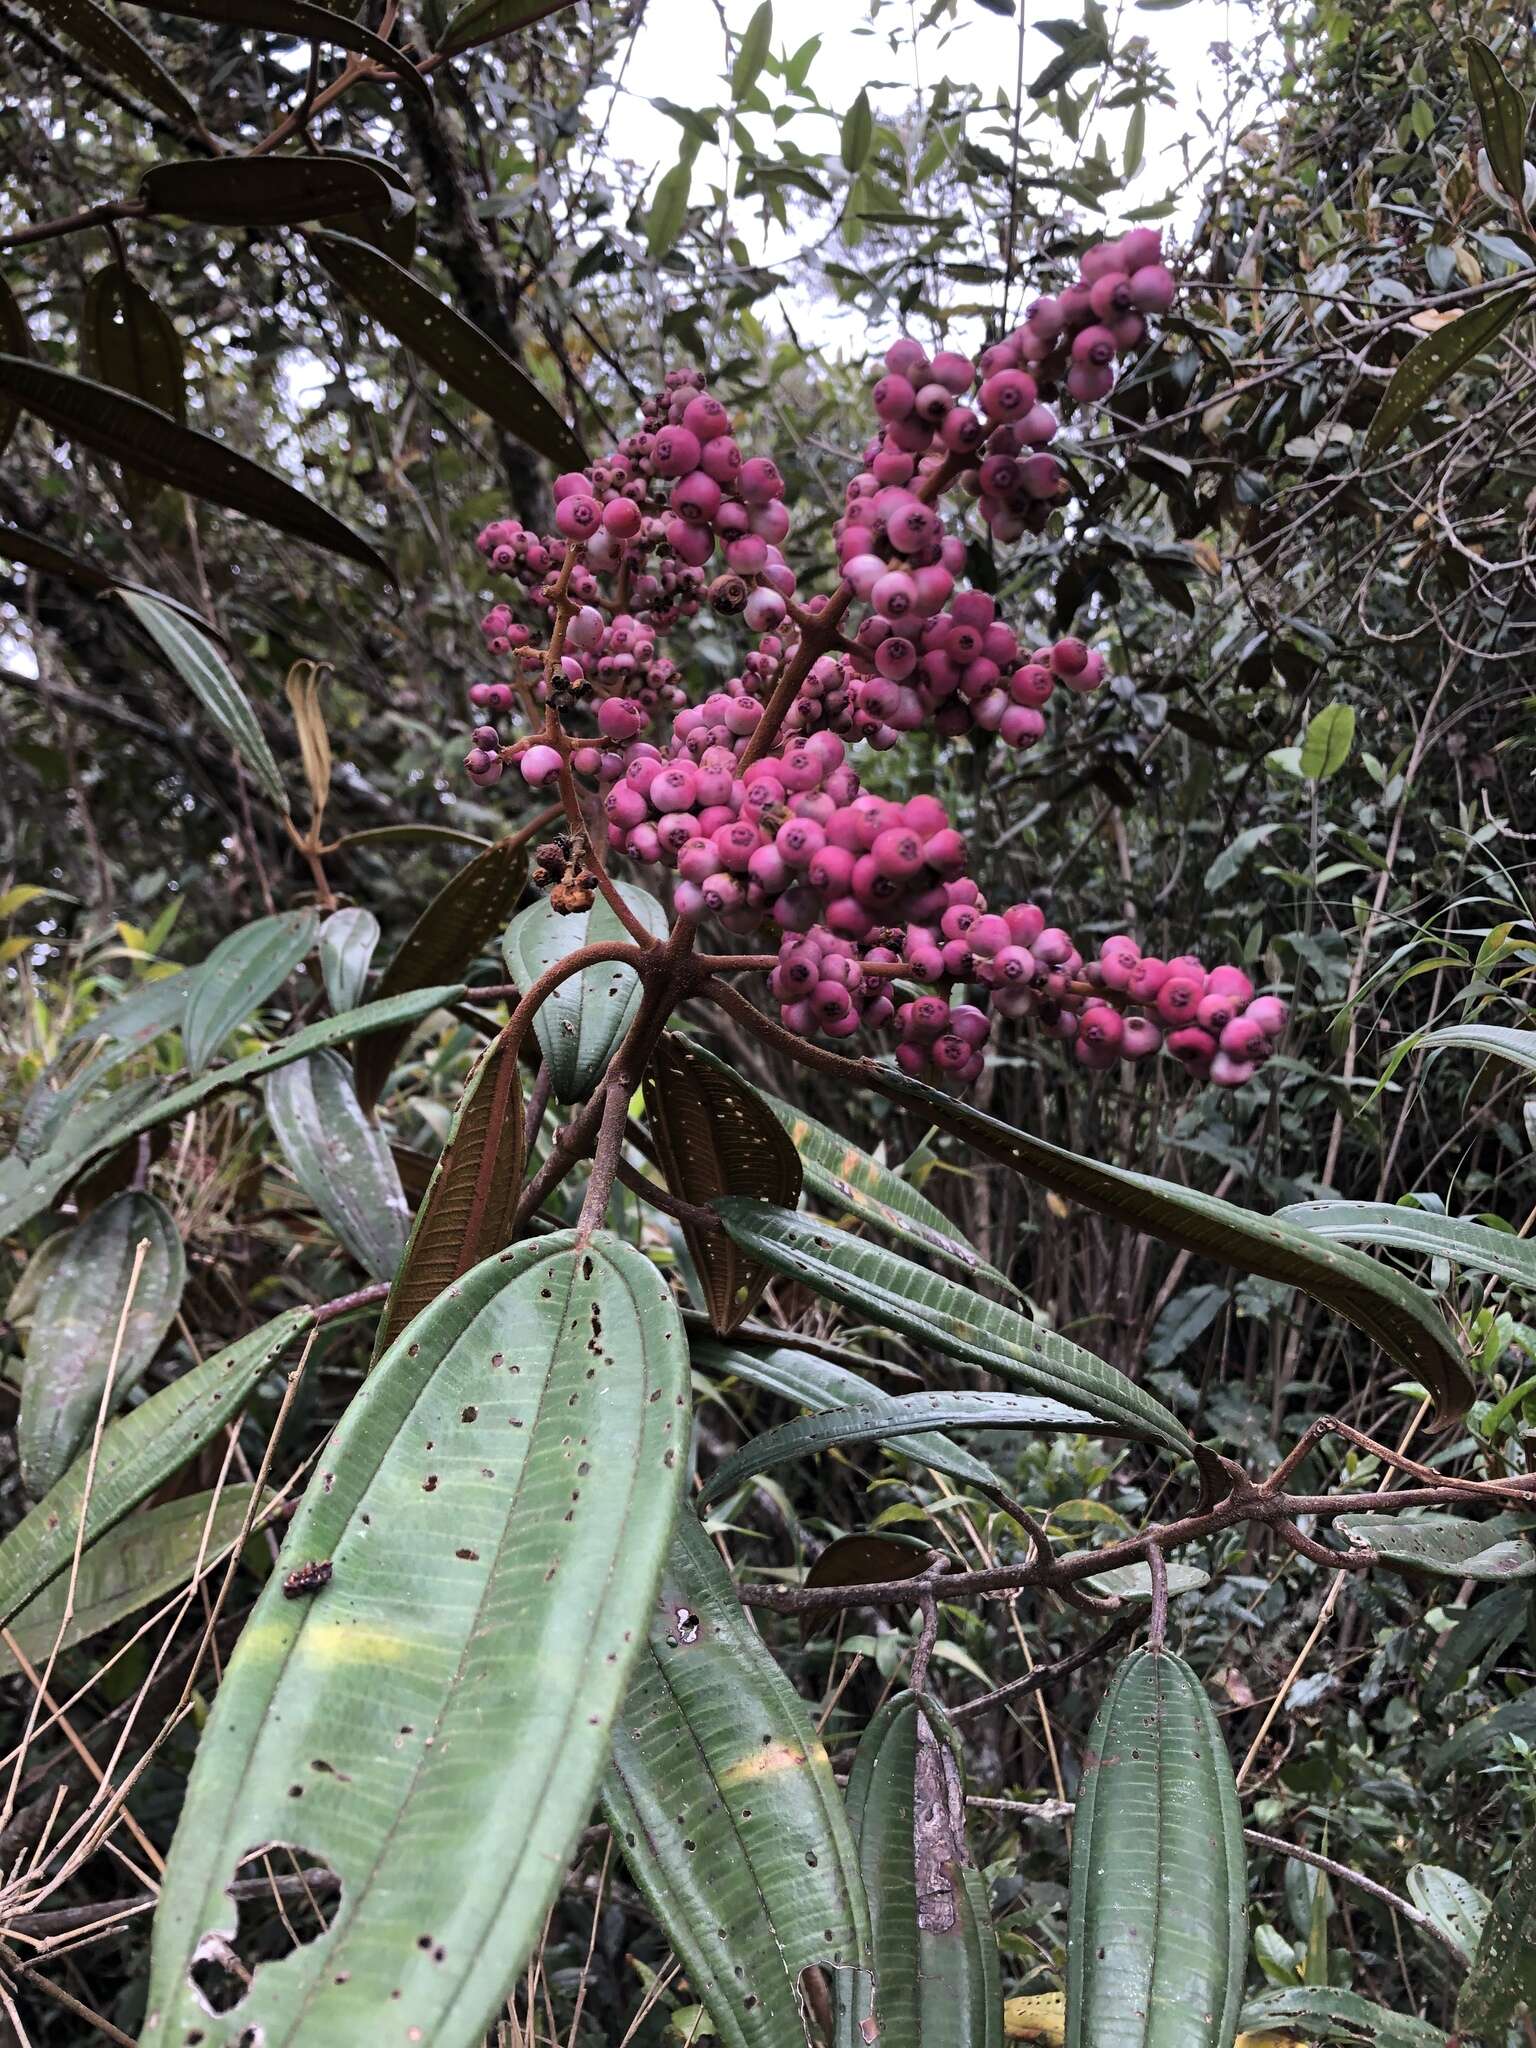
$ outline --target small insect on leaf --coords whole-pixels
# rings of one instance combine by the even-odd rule
[[[296,1599],[313,1595],[330,1582],[333,1575],[333,1562],[329,1559],[303,1562],[284,1577],[282,1590],[285,1598]]]

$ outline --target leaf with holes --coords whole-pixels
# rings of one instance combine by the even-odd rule
[[[1415,344],[1397,365],[1364,437],[1362,459],[1369,464],[1424,407],[1437,390],[1492,343],[1531,302],[1531,286],[1523,282],[1460,313],[1456,319]]]
[[[1104,1426],[1092,1413],[1043,1396],[1000,1393],[935,1392],[879,1398],[789,1423],[754,1438],[718,1466],[699,1496],[704,1506],[722,1499],[734,1488],[778,1465],[846,1446],[921,1435],[925,1430],[996,1428],[1101,1433]]]
[[[290,805],[280,772],[253,709],[220,652],[205,630],[180,610],[149,593],[121,587],[116,593],[141,627],[148,633],[165,659],[197,697],[220,735],[248,766],[274,804],[286,813]]]
[[[1052,1331],[887,1251],[841,1234],[793,1212],[750,1201],[724,1197],[714,1203],[728,1231],[745,1248],[788,1277],[890,1329],[997,1376],[1013,1380],[1091,1416],[1110,1432],[1152,1442],[1179,1456],[1200,1456],[1193,1439],[1168,1409],[1111,1366]]]
[[[205,1067],[237,1026],[249,1018],[283,983],[313,947],[320,919],[311,909],[274,914],[243,927],[227,936],[202,963],[187,1003],[183,1028],[189,1070],[195,1074]]]
[[[16,357],[25,357],[30,347],[30,334],[24,314],[7,280],[0,274],[0,349]],[[19,404],[0,395],[0,454],[4,453],[19,417]],[[4,538],[11,538],[11,529],[5,529]]]
[[[1520,92],[1512,85],[1493,50],[1483,41],[1469,37],[1464,44],[1470,85],[1478,111],[1484,147],[1495,178],[1506,193],[1523,209],[1525,194],[1524,150],[1529,111]]]
[[[800,1198],[801,1164],[789,1136],[755,1089],[678,1034],[665,1032],[656,1047],[645,1085],[647,1117],[667,1187],[678,1198],[700,1207],[720,1195],[752,1196],[793,1208]],[[682,1231],[704,1291],[710,1322],[717,1335],[726,1336],[753,1312],[772,1276],[771,1269],[743,1255],[726,1233],[684,1221]]]
[[[216,2011],[268,2044],[406,2039],[414,2030],[435,2048],[476,2045],[537,1940],[608,1759],[610,1731],[644,1640],[678,1506],[688,1447],[688,1358],[671,1292],[648,1260],[616,1238],[560,1233],[485,1260],[404,1330],[347,1408],[227,1668],[193,1766],[156,1913],[143,2048],[177,2048]],[[226,1891],[257,1844],[287,1843],[340,1885],[328,1928],[244,1980],[222,1961],[240,1949],[242,1916]],[[328,1581],[305,1597],[285,1598],[284,1580],[303,1563],[329,1564]]]
[[[409,1211],[387,1140],[363,1112],[354,1091],[349,1063],[336,1051],[322,1051],[286,1065],[267,1081],[264,1092],[269,1121],[290,1171],[340,1241],[373,1278],[392,1280],[403,1254],[410,1229]]]
[[[1407,1888],[1412,1901],[1434,1921],[1444,1935],[1455,1945],[1468,1965],[1475,1956],[1491,1903],[1480,1889],[1451,1869],[1419,1863],[1407,1872]]]
[[[1536,1577],[1536,1550],[1523,1532],[1531,1527],[1530,1517],[1506,1513],[1480,1522],[1449,1513],[1431,1513],[1339,1516],[1336,1526],[1345,1536],[1375,1549],[1385,1563],[1437,1577],[1483,1581],[1510,1581]]]
[[[441,1295],[459,1276],[510,1242],[523,1169],[524,1107],[516,1050],[502,1033],[482,1052],[468,1079],[446,1143],[432,1173],[384,1311],[375,1348],[378,1356],[412,1317]]]
[[[113,1197],[72,1230],[42,1289],[27,1347],[17,1432],[20,1468],[27,1493],[35,1500],[54,1486],[90,1436],[99,1412],[120,1323],[123,1331],[108,1413],[135,1386],[159,1349],[179,1308],[186,1277],[185,1252],[173,1218],[156,1196],[132,1190]],[[148,1246],[130,1304],[130,1281],[140,1240]]]
[[[1536,1245],[1510,1231],[1403,1205],[1379,1202],[1314,1201],[1295,1204],[1276,1213],[1275,1220],[1346,1242],[1410,1250],[1472,1270],[1491,1273],[1513,1284],[1536,1292]]]
[[[205,224],[241,227],[294,225],[361,209],[387,215],[393,206],[389,185],[369,166],[351,159],[331,156],[230,156],[218,159],[163,163],[153,166],[141,179],[140,196],[150,214],[165,214]]]
[[[1472,1966],[1458,1993],[1454,2017],[1459,2032],[1490,2040],[1505,2034],[1516,2017],[1536,2011],[1536,1834],[1528,1834],[1515,1854],[1508,1876],[1488,1909]]]
[[[800,1975],[814,1963],[842,1972],[869,1968],[869,1921],[862,1883],[830,1763],[809,1714],[734,1597],[730,1576],[691,1510],[680,1515],[641,1657],[613,1734],[611,1767],[602,1792],[605,1814],[632,1875],[658,1918],[726,2048],[805,2048],[807,2033],[799,1993]]]
[[[587,1099],[639,1013],[641,982],[634,968],[610,962],[596,965],[564,982],[541,1006],[533,1022],[541,1051],[549,1066],[555,1099],[564,1104]],[[547,970],[587,944],[632,943],[630,935],[600,895],[588,912],[561,914],[544,899],[515,917],[503,939],[503,955],[511,979],[523,993]],[[627,905],[659,940],[668,930],[665,909],[655,898],[629,883],[615,884]]]
[[[758,1351],[739,1344],[696,1343],[693,1352],[695,1366],[722,1376],[733,1376],[817,1412],[863,1406],[888,1398],[871,1383],[849,1369],[808,1352],[787,1346]],[[1001,1483],[990,1467],[942,1435],[901,1435],[885,1439],[886,1449],[970,1486],[995,1487]]]
[[[889,1098],[919,1108],[935,1125],[1053,1192],[1189,1252],[1301,1290],[1361,1329],[1430,1390],[1444,1421],[1464,1414],[1472,1387],[1459,1347],[1428,1295],[1361,1254],[1320,1243],[1312,1233],[1183,1186],[1087,1159],[993,1118],[889,1067],[869,1062],[864,1065],[870,1085]]]
[[[1118,1666],[1087,1741],[1072,1843],[1067,1972],[1068,2048],[1226,2048],[1233,2038],[1244,1983],[1247,1943],[1246,1868],[1240,1807],[1224,1739],[1202,1682],[1180,1658],[1163,1649],[1135,1651]]]
[[[480,44],[530,26],[572,5],[574,0],[465,0],[449,20],[439,47],[443,55],[453,55]]]
[[[422,912],[380,976],[376,994],[387,998],[451,976],[462,976],[506,922],[527,880],[526,850],[509,838],[494,843],[459,869]],[[381,1035],[358,1047],[354,1065],[358,1094],[366,1110],[373,1111],[409,1034],[403,1031]]]
[[[306,0],[147,0],[146,11],[231,25],[284,32],[309,41],[327,43],[370,58],[384,70],[393,72],[412,96],[430,104],[429,89],[407,54],[359,23]]]
[[[576,434],[533,381],[487,334],[379,248],[346,235],[316,231],[307,240],[327,274],[379,324],[439,373],[450,387],[480,409],[493,423],[564,469],[582,468],[588,459]]]
[[[936,1704],[902,1692],[875,1715],[861,1738],[848,1779],[847,1803],[871,1914],[880,2037],[913,2048],[1002,2048],[1001,1971],[985,1881],[970,1858],[965,1835],[965,1793],[959,1746]],[[837,2048],[865,2048],[873,2017],[866,1993],[842,1983],[833,2038]]]
[[[83,1507],[86,1511],[85,1544],[90,1546],[158,1488],[239,1415],[255,1386],[313,1317],[308,1308],[294,1308],[239,1339],[111,1423],[103,1433],[87,1493],[87,1458],[80,1457],[0,1544],[0,1625],[6,1624],[71,1565]]]
[[[319,932],[320,963],[328,1000],[336,1013],[357,1006],[365,991],[369,966],[382,932],[374,913],[358,906],[335,911],[326,918]]]
[[[110,1543],[98,1542],[85,1549],[67,1620],[68,1575],[62,1573],[18,1612],[8,1626],[23,1655],[36,1667],[45,1662],[56,1643],[63,1652],[176,1592],[202,1567],[205,1571],[225,1557],[238,1539],[253,1492],[247,1484],[227,1487],[216,1497],[207,1491],[149,1509],[119,1524]],[[19,1671],[20,1665],[0,1644],[0,1671]]]
[[[1417,2019],[1394,2013],[1353,1992],[1312,1985],[1303,1985],[1268,1991],[1247,2002],[1241,2014],[1241,2024],[1250,2031],[1274,2028],[1301,2029],[1309,2037],[1331,2044],[1370,2044],[1370,2048],[1450,2048],[1449,2039],[1441,2030]]]
[[[196,109],[159,62],[111,14],[91,0],[40,0],[39,10],[46,21],[105,73],[121,78],[164,115],[194,131],[206,132]]]
[[[388,566],[374,548],[307,494],[210,435],[179,424],[171,416],[111,388],[13,354],[0,354],[0,400],[12,400],[63,436],[150,479],[187,492],[194,497],[241,512],[291,536],[354,560],[392,579]]]

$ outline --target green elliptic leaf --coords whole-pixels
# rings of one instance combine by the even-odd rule
[[[1407,1889],[1412,1900],[1460,1950],[1464,1961],[1470,1965],[1477,1951],[1490,1906],[1489,1898],[1467,1879],[1446,1868],[1419,1863],[1407,1872]]]
[[[829,1761],[808,1710],[773,1660],[733,1595],[730,1576],[691,1510],[681,1512],[640,1660],[613,1734],[611,1767],[603,1789],[604,1811],[635,1881],[653,1908],[726,2048],[806,2048],[798,1979],[814,1963],[842,1972],[869,1969],[869,1918],[853,1845]]]
[[[956,1266],[975,1277],[984,1277],[1017,1293],[1004,1274],[980,1258],[941,1211],[906,1180],[802,1110],[762,1091],[763,1097],[788,1132],[801,1161],[805,1184],[811,1196],[925,1255]]]
[[[56,1642],[61,1652],[115,1625],[187,1584],[201,1561],[205,1570],[226,1555],[238,1539],[253,1492],[248,1485],[227,1486],[217,1498],[207,1491],[150,1509],[119,1524],[110,1543],[95,1543],[84,1551],[74,1593],[73,1610],[66,1624],[67,1573],[61,1573],[16,1615],[9,1626],[23,1654],[35,1667],[46,1661]],[[21,1669],[7,1649],[0,1644],[0,1672]]]
[[[686,219],[691,188],[692,170],[697,145],[694,138],[688,136],[679,159],[658,182],[647,217],[646,228],[647,251],[654,258],[666,257],[674,249]]]
[[[879,2037],[912,2048],[1002,2048],[1004,2016],[998,1956],[985,1883],[971,1861],[965,1839],[965,1800],[959,1748],[935,1705],[903,1692],[878,1712],[862,1736],[847,1783],[847,1802],[872,1920]],[[840,1983],[834,2037],[836,2048],[865,2048],[872,2016],[866,1987]]]
[[[577,435],[537,385],[489,336],[378,247],[346,235],[316,231],[307,240],[327,274],[379,324],[439,373],[450,387],[479,408],[495,424],[564,469],[582,468],[588,460]]]
[[[723,1198],[714,1205],[732,1236],[767,1263],[820,1294],[849,1306],[878,1323],[991,1374],[1018,1382],[1096,1418],[1095,1428],[1153,1442],[1179,1456],[1197,1457],[1195,1441],[1168,1409],[1114,1368],[1057,1334],[895,1254],[817,1224],[813,1219],[757,1202]]]
[[[1532,287],[1524,281],[1461,313],[1455,320],[1415,344],[1397,366],[1366,431],[1361,458],[1368,464],[1384,451],[1441,386],[1485,349],[1529,305]]]
[[[732,69],[731,84],[733,100],[738,104],[754,86],[770,53],[773,22],[772,0],[761,0],[743,31]]]
[[[22,309],[6,279],[0,274],[0,349],[16,357],[26,357],[30,347],[30,334]],[[0,454],[4,453],[19,416],[20,407],[15,401],[0,397]],[[0,529],[0,545],[7,546],[16,537],[14,529]],[[66,562],[72,558],[61,556]],[[18,536],[27,540],[31,536]]]
[[[720,1376],[733,1376],[817,1412],[864,1406],[887,1398],[871,1383],[849,1369],[793,1347],[776,1347],[764,1352],[742,1346],[706,1342],[693,1345],[695,1366]],[[941,1435],[923,1433],[886,1438],[884,1448],[970,1486],[997,1487],[998,1475],[987,1465]]]
[[[843,119],[840,141],[840,152],[844,168],[852,174],[861,170],[868,157],[873,140],[874,124],[867,89],[861,88]]]
[[[1305,1985],[1269,1991],[1247,2002],[1239,2021],[1245,2030],[1256,2031],[1270,2028],[1298,2031],[1327,2043],[1371,2044],[1371,2048],[1449,2048],[1448,2038],[1442,2031],[1422,2021],[1394,2013],[1348,1991]]]
[[[1133,1651],[1115,1672],[1085,1749],[1073,1837],[1068,1939],[1067,2048],[1231,2048],[1242,1996],[1247,1950],[1246,1870],[1241,1811],[1224,1739],[1201,1680],[1181,1659],[1164,1649]]]
[[[209,224],[242,227],[297,224],[361,210],[388,214],[392,207],[390,187],[373,169],[354,160],[337,156],[232,156],[160,164],[150,168],[141,181],[140,196],[148,211]]]
[[[642,1646],[675,1520],[688,1449],[688,1359],[682,1328],[667,1285],[643,1255],[604,1233],[584,1244],[566,1231],[485,1260],[402,1332],[346,1411],[227,1669],[197,1753],[156,1912],[143,2048],[178,2048],[210,2019],[200,1983],[212,1939],[239,1947],[238,1910],[225,1891],[257,1846],[287,1841],[335,1872],[341,1892],[330,1927],[280,1961],[258,1964],[225,2024],[273,2047],[408,2040],[413,2030],[434,2048],[473,2048],[536,1942],[607,1761],[611,1729]],[[283,1578],[302,1563],[328,1561],[330,1581],[310,1598],[284,1598]]]
[[[111,388],[16,355],[0,353],[0,399],[11,399],[62,435],[149,478],[205,500],[246,514],[284,533],[346,557],[392,579],[388,565],[373,547],[307,494],[211,436],[185,426],[155,408]]]
[[[345,908],[332,913],[325,920],[319,931],[320,964],[329,1002],[333,1010],[339,1012],[356,1006],[364,996],[369,966],[381,934],[379,922],[372,912],[362,908]]]
[[[1478,111],[1484,146],[1497,183],[1523,208],[1525,184],[1524,153],[1528,116],[1527,104],[1506,75],[1496,55],[1485,42],[1470,37],[1464,43],[1470,85]]]
[[[1433,1663],[1420,1688],[1420,1704],[1425,1714],[1439,1714],[1448,1699],[1481,1665],[1492,1666],[1523,1630],[1531,1610],[1530,1595],[1512,1584],[1485,1595],[1455,1624],[1436,1651]]]
[[[407,54],[357,22],[305,0],[148,0],[147,11],[237,26],[289,33],[309,41],[321,41],[370,57],[376,64],[395,73],[414,97],[427,101],[431,92]]]
[[[85,1544],[90,1546],[172,1476],[240,1412],[258,1382],[301,1330],[313,1320],[310,1309],[296,1307],[242,1337],[108,1425],[100,1441],[86,1509]],[[0,1544],[0,1626],[8,1623],[71,1564],[87,1496],[87,1458],[80,1457]]]
[[[709,1479],[699,1499],[704,1506],[719,1500],[745,1481],[779,1465],[852,1444],[883,1441],[951,1427],[1099,1432],[1103,1426],[1092,1413],[1043,1396],[933,1392],[870,1399],[859,1405],[836,1409],[782,1426],[756,1437],[722,1462]]]
[[[379,978],[376,995],[386,998],[463,974],[506,923],[527,881],[527,851],[510,838],[498,841],[460,868],[420,915]],[[409,1033],[404,1029],[372,1039],[357,1049],[354,1065],[358,1096],[370,1113],[381,1095]]]
[[[888,1098],[915,1106],[937,1126],[1051,1191],[1189,1252],[1300,1289],[1362,1330],[1432,1393],[1443,1421],[1465,1413],[1472,1383],[1458,1345],[1430,1297],[1403,1278],[1357,1252],[1318,1242],[1315,1234],[1273,1217],[1262,1217],[1224,1200],[1126,1169],[1089,1160],[1001,1122],[887,1066],[864,1063],[869,1084]]]
[[[207,132],[196,109],[156,59],[111,14],[91,0],[40,0],[39,10],[46,22],[85,54],[99,68],[128,82],[140,95],[163,114],[197,132]]]
[[[354,1091],[349,1063],[336,1051],[323,1051],[286,1065],[267,1081],[264,1093],[269,1121],[290,1170],[342,1244],[374,1278],[392,1279],[404,1253],[411,1221],[399,1174],[386,1138],[363,1112]]]
[[[192,690],[219,733],[247,765],[273,803],[286,814],[290,805],[280,772],[251,705],[214,642],[185,613],[148,593],[120,587],[116,593],[138,623],[146,630],[170,666]]]
[[[1375,1549],[1386,1562],[1439,1577],[1493,1581],[1520,1580],[1536,1576],[1536,1550],[1522,1532],[1531,1527],[1531,1517],[1509,1513],[1479,1522],[1448,1513],[1431,1512],[1404,1515],[1372,1514],[1338,1517],[1337,1527],[1348,1537]]]
[[[183,348],[175,325],[149,294],[120,263],[110,263],[95,271],[86,284],[81,335],[82,363],[89,375],[153,406],[184,424],[186,405]]]
[[[1425,1035],[1418,1043],[1422,1050],[1456,1049],[1471,1051],[1506,1060],[1536,1074],[1536,1031],[1471,1024],[1442,1027]]]
[[[1456,1733],[1429,1753],[1425,1766],[1425,1783],[1433,1787],[1470,1764],[1481,1761],[1516,1736],[1527,1745],[1536,1739],[1536,1687],[1463,1724]]]
[[[148,982],[129,995],[109,1003],[69,1035],[65,1047],[96,1041],[128,1052],[143,1049],[171,1031],[181,1029],[188,996],[195,979],[196,969],[185,969]]]
[[[745,1080],[682,1035],[668,1032],[658,1041],[645,1082],[646,1111],[659,1162],[671,1193],[698,1207],[721,1195],[749,1196],[795,1207],[801,1195],[801,1165],[795,1146],[766,1102]],[[756,1308],[772,1275],[770,1268],[745,1256],[725,1233],[683,1222],[683,1234],[702,1288],[712,1330],[727,1336]]]
[[[574,0],[465,0],[449,20],[439,47],[443,55],[452,55],[532,25],[574,4]]]
[[[195,1074],[206,1066],[236,1027],[248,1019],[282,984],[313,947],[318,927],[318,915],[310,909],[276,914],[240,928],[221,942],[201,965],[186,1007],[183,1029],[189,1070]]]
[[[1137,1562],[1093,1575],[1083,1582],[1087,1589],[1099,1594],[1113,1596],[1134,1604],[1150,1604],[1152,1593],[1151,1567],[1144,1562]],[[1164,1566],[1169,1597],[1203,1589],[1210,1582],[1210,1575],[1206,1570],[1171,1559]]]
[[[1528,1835],[1517,1850],[1508,1877],[1489,1908],[1470,1970],[1458,1993],[1454,2017],[1458,2031],[1491,2041],[1505,2034],[1516,2017],[1536,2010],[1536,1832]]]
[[[631,967],[611,962],[596,965],[564,982],[540,1008],[533,1025],[550,1071],[554,1096],[562,1104],[582,1101],[590,1095],[634,1021],[642,997],[639,976]],[[503,951],[509,977],[524,992],[549,968],[587,944],[632,943],[629,934],[600,895],[587,913],[561,914],[544,899],[518,914],[504,934]],[[665,909],[656,899],[630,883],[616,884],[626,904],[659,940],[668,930]]]
[[[1322,1236],[1349,1242],[1409,1250],[1475,1270],[1490,1273],[1520,1287],[1536,1289],[1536,1245],[1512,1232],[1403,1205],[1380,1202],[1313,1201],[1296,1204],[1276,1213],[1275,1221],[1297,1225]]]
[[[173,1218],[157,1196],[131,1191],[113,1197],[72,1230],[42,1289],[27,1348],[17,1432],[20,1469],[27,1493],[36,1500],[55,1485],[92,1432],[100,1407],[140,1240],[148,1244],[123,1331],[110,1404],[116,1407],[142,1376],[165,1337],[179,1307],[186,1276],[185,1253]]]
[[[1300,768],[1304,779],[1317,782],[1329,779],[1346,764],[1352,747],[1355,728],[1355,711],[1345,703],[1333,703],[1316,714],[1308,723],[1301,745]]]
[[[251,1081],[260,1081],[281,1066],[319,1050],[378,1031],[397,1030],[464,996],[462,984],[426,989],[375,1001],[337,1017],[322,1019],[290,1037],[203,1074],[165,1095],[153,1079],[129,1086],[95,1104],[84,1105],[66,1120],[59,1144],[34,1163],[0,1161],[0,1235],[7,1234],[47,1208],[60,1190],[96,1156],[114,1149],[142,1131],[172,1121],[216,1092]]]
[[[503,1032],[482,1052],[468,1079],[447,1140],[423,1198],[380,1323],[375,1355],[380,1354],[410,1319],[443,1293],[461,1274],[510,1243],[523,1168],[524,1105],[516,1050]]]

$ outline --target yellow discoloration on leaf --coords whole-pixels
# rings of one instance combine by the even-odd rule
[[[241,1645],[246,1655],[283,1654],[317,1665],[395,1664],[422,1653],[425,1645],[404,1635],[350,1624],[344,1621],[329,1621],[317,1614],[303,1624],[296,1643],[292,1641],[292,1630],[275,1621],[246,1631]]]
[[[824,1764],[828,1762],[826,1750],[819,1743],[812,1746],[809,1752],[794,1744],[779,1743],[764,1746],[720,1774],[718,1782],[722,1789],[761,1778],[777,1772],[802,1768],[809,1764]]]
[[[1048,2044],[1048,2048],[1059,2048],[1065,2039],[1065,1996],[1062,1992],[1012,1998],[1003,2004],[1004,2032],[1006,2039]]]

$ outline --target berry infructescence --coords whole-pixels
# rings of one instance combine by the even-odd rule
[[[1165,1050],[1195,1077],[1234,1087],[1249,1078],[1284,1028],[1285,1008],[1234,967],[1144,956],[1129,937],[1109,938],[1091,961],[1030,902],[992,911],[969,872],[966,843],[932,794],[894,801],[863,791],[850,748],[888,749],[922,727],[950,737],[982,730],[1021,750],[1040,740],[1051,695],[1094,691],[1105,677],[1104,656],[1074,636],[1026,647],[986,593],[962,586],[966,542],[939,511],[946,491],[969,496],[999,542],[1042,529],[1067,480],[1049,446],[1059,429],[1050,394],[1092,405],[1110,392],[1115,354],[1136,347],[1174,292],[1155,231],[1139,230],[1086,252],[1077,284],[1033,305],[1019,330],[972,359],[897,340],[870,395],[877,424],[836,525],[839,596],[796,599],[797,579],[782,550],[792,525],[777,465],[740,448],[728,412],[693,369],[674,370],[642,409],[642,426],[605,459],[556,479],[553,535],[499,519],[477,536],[488,566],[516,586],[481,622],[489,652],[511,660],[511,681],[476,682],[469,697],[481,717],[465,767],[486,787],[512,767],[531,788],[553,784],[565,767],[601,793],[611,850],[674,873],[673,907],[747,938],[767,927],[780,937],[771,986],[787,1028],[836,1040],[888,1027],[904,1070],[970,1081],[980,1072],[995,1019],[1032,1018],[1094,1073]],[[692,703],[662,637],[705,607],[742,621],[754,640],[737,673]],[[545,704],[561,714],[545,731],[504,744],[493,719]],[[755,736],[782,678],[784,696],[766,749]],[[809,628],[826,651],[789,669]],[[553,635],[537,646],[529,615]],[[898,1001],[900,980],[924,991]]]

